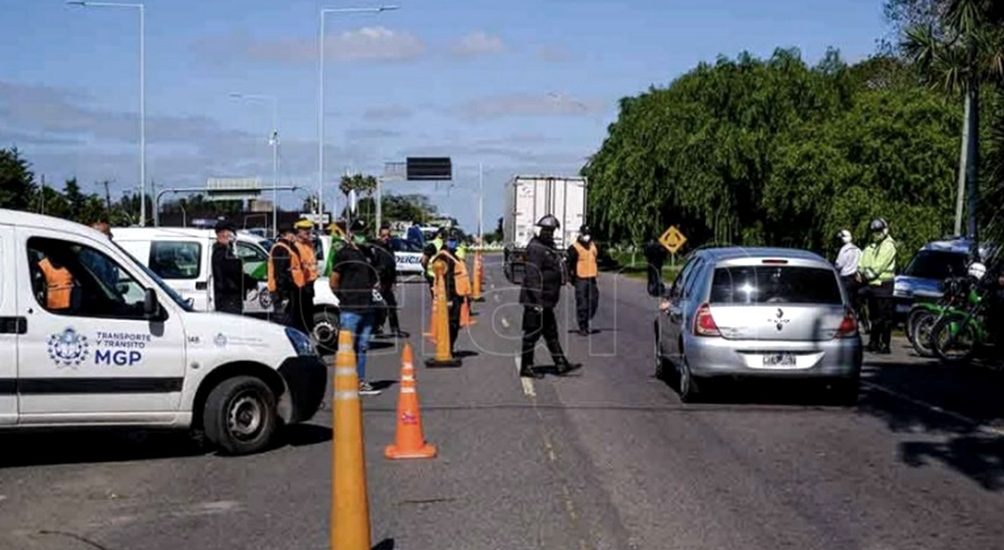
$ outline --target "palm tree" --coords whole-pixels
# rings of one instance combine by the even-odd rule
[[[907,29],[901,45],[904,51],[918,66],[931,84],[948,92],[964,94],[965,102],[964,136],[960,180],[967,190],[968,214],[967,233],[975,242],[978,238],[977,215],[978,202],[980,89],[983,84],[1004,84],[1004,4],[998,0],[946,0],[947,6],[945,10],[941,29],[935,29],[933,25],[912,27]],[[960,185],[956,224],[957,233],[961,228],[961,202],[964,188]]]

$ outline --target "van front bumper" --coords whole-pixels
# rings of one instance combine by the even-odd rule
[[[327,369],[321,359],[316,356],[288,357],[280,366],[278,371],[285,382],[288,392],[290,408],[288,423],[302,422],[310,419],[316,413],[320,406],[327,389]]]

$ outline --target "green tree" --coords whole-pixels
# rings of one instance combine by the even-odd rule
[[[963,94],[965,103],[965,135],[963,141],[965,156],[965,183],[967,190],[968,216],[967,233],[974,238],[978,236],[979,167],[981,86],[1004,81],[1004,3],[993,0],[948,0],[940,19],[940,32],[934,24],[912,26],[905,30],[901,47],[906,55],[915,62],[931,84],[948,92]]]
[[[352,175],[344,175],[341,179],[339,187],[342,193],[347,195],[351,190],[355,190],[357,194],[362,195],[372,194],[375,190],[377,185],[377,178],[371,175],[354,174]]]
[[[0,208],[19,210],[29,210],[32,205],[32,199],[37,193],[37,187],[34,183],[34,174],[30,169],[30,165],[21,155],[19,150],[15,147],[10,149],[0,149]]]

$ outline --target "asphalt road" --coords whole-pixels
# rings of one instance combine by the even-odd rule
[[[468,353],[461,369],[417,370],[426,436],[439,447],[440,457],[431,461],[393,463],[383,459],[383,447],[393,439],[399,352],[390,346],[372,352],[369,377],[385,387],[384,395],[363,399],[373,543],[381,548],[410,549],[864,549],[1004,549],[1004,373],[986,368],[951,370],[912,357],[898,341],[894,355],[867,364],[860,404],[854,408],[830,407],[827,394],[809,386],[741,383],[718,387],[712,403],[684,406],[666,383],[653,378],[652,325],[655,307],[640,281],[604,274],[597,333],[587,339],[563,332],[569,355],[587,365],[576,376],[520,381],[513,356],[518,345],[520,310],[492,258],[486,303],[478,305],[478,324],[462,335],[458,347]],[[237,458],[217,457],[183,434],[112,432],[82,432],[0,436],[0,549],[326,549],[330,495],[330,410],[325,409],[309,423],[290,430],[283,445],[265,454]],[[403,288],[404,321],[421,356],[433,350],[418,337],[427,316],[425,287],[413,283]],[[574,326],[570,291],[561,315],[564,328]],[[537,362],[549,363],[541,345]]]

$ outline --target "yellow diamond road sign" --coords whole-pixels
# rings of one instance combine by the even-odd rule
[[[659,242],[670,252],[674,254],[681,249],[687,240],[680,230],[675,226],[671,226],[659,237]]]

